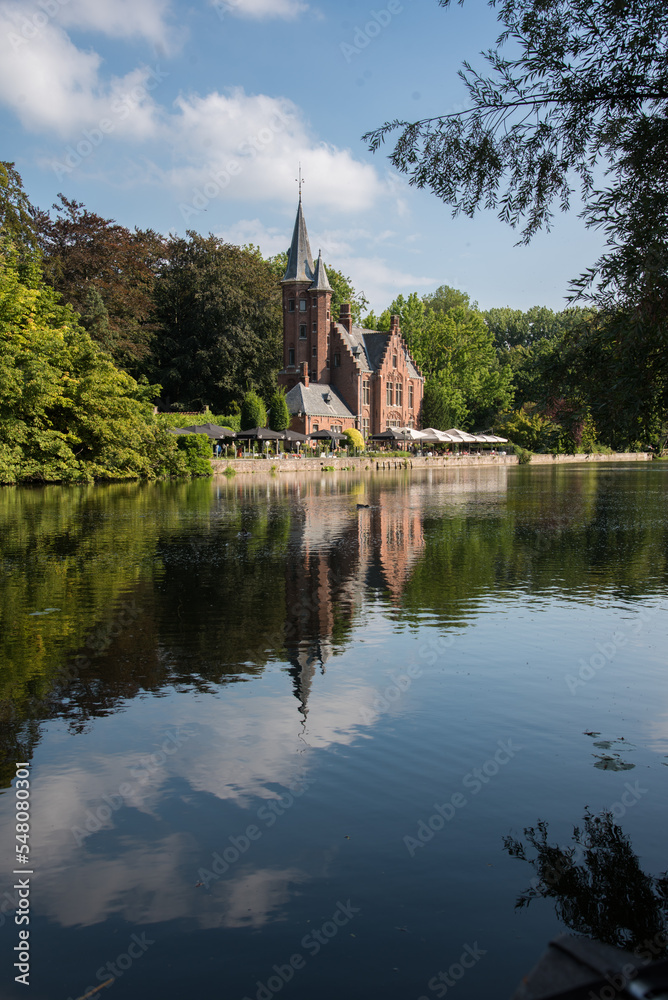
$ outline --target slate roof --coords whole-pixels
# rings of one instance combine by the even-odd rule
[[[328,384],[311,383],[307,387],[300,381],[285,395],[286,402],[291,415],[301,412],[309,416],[354,417],[335,388]],[[329,402],[324,398],[329,395]]]
[[[337,329],[342,339],[350,348],[353,354],[359,361],[363,372],[373,372],[377,371],[390,338],[390,334],[368,330],[357,326],[352,326],[350,334],[342,324],[337,323]],[[411,359],[409,354],[406,359],[407,363],[407,370],[410,377],[415,378],[421,378]],[[357,348],[359,353],[354,354]]]
[[[288,252],[288,264],[282,281],[304,281],[313,282],[315,276],[314,271],[314,265],[312,256],[300,198],[293,234],[291,245]]]
[[[315,267],[315,277],[310,289],[321,291],[332,291],[323,261],[321,251],[319,254]]]

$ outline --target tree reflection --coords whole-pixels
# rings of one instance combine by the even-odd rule
[[[643,872],[629,839],[608,810],[594,816],[586,807],[583,827],[573,826],[572,845],[564,847],[548,843],[548,823],[539,820],[536,826],[524,828],[524,840],[510,836],[504,838],[504,848],[510,856],[527,861],[536,873],[528,888],[517,897],[515,908],[525,908],[536,898],[553,898],[558,918],[570,929],[616,947],[626,949],[654,959],[667,954],[666,919],[668,915],[668,872],[656,877]]]

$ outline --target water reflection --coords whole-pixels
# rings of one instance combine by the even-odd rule
[[[125,700],[169,686],[210,691],[220,685],[260,676],[269,662],[288,661],[302,715],[306,713],[315,674],[346,647],[355,626],[364,624],[367,608],[376,603],[398,625],[434,624],[440,628],[465,627],[491,597],[562,593],[585,602],[603,594],[629,599],[662,585],[668,548],[662,489],[652,488],[651,469],[628,470],[620,490],[619,470],[602,467],[581,470],[563,467],[515,471],[510,486],[507,468],[453,470],[360,478],[279,476],[272,480],[9,490],[0,493],[0,555],[5,575],[0,597],[1,634],[0,713],[8,756],[28,757],[37,734],[30,720],[61,715],[69,718],[73,731],[82,731],[90,719],[112,712]]]
[[[668,872],[656,877],[645,873],[627,835],[608,809],[595,815],[586,807],[582,826],[573,826],[572,845],[564,847],[548,842],[548,823],[539,820],[536,826],[524,828],[524,839],[509,836],[504,839],[504,847],[509,856],[528,862],[536,874],[529,887],[520,894],[515,903],[517,909],[527,908],[535,899],[553,899],[558,919],[569,929],[618,948],[632,951],[655,960],[668,954],[667,922],[668,918]],[[624,795],[633,797],[639,793],[629,784]],[[620,806],[623,812],[628,803]]]

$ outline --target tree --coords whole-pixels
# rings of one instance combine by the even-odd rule
[[[668,917],[668,878],[665,872],[656,877],[643,871],[629,838],[609,810],[594,816],[587,807],[583,819],[584,827],[573,827],[572,847],[548,843],[548,823],[539,820],[536,826],[523,829],[526,841],[510,836],[504,838],[504,848],[509,856],[527,862],[535,873],[529,888],[520,894],[515,905],[518,910],[528,907],[534,899],[552,899],[558,917],[569,929],[622,949],[631,949],[651,958],[646,950],[649,943],[660,943],[660,955],[666,954],[666,921]]]
[[[481,75],[466,62],[460,75],[469,93],[469,109],[411,123],[393,120],[364,137],[376,151],[390,133],[400,130],[389,160],[409,177],[412,184],[430,189],[455,211],[472,216],[479,208],[496,208],[501,219],[521,229],[522,241],[527,243],[540,227],[549,228],[554,204],[567,211],[577,180],[586,225],[602,229],[608,239],[605,252],[592,268],[573,282],[573,295],[590,299],[609,314],[603,324],[624,354],[633,354],[632,345],[643,340],[640,363],[646,365],[632,387],[652,390],[652,396],[644,395],[639,424],[648,429],[657,406],[665,416],[667,400],[656,396],[667,380],[668,296],[668,189],[665,178],[668,155],[668,63],[664,57],[668,38],[668,9],[662,0],[492,0],[502,28],[496,47],[485,53],[490,75]],[[579,339],[579,349],[586,352],[595,343]],[[597,362],[594,352],[583,361],[589,367]],[[602,171],[607,179],[603,188],[595,185]],[[508,56],[501,53],[505,42],[513,45]],[[620,366],[615,373],[623,378],[629,372]],[[626,406],[630,394],[625,392],[619,402]],[[438,0],[446,8],[451,0]]]
[[[37,241],[35,227],[35,209],[31,204],[23,187],[22,179],[13,162],[5,161],[0,161],[0,230],[4,236],[9,236],[12,240],[14,247],[19,250],[35,248]]]
[[[244,393],[253,390],[267,399],[275,388],[277,372],[281,366],[282,327],[280,288],[274,271],[257,250],[229,245],[211,234],[206,238],[192,231],[184,238],[171,237],[167,245],[167,263],[155,283],[155,316],[158,323],[151,375],[163,385],[163,402],[186,409],[199,409],[208,404],[215,412],[226,413],[234,401],[240,402]]]
[[[60,303],[58,294],[43,281],[38,251],[29,256],[5,237],[0,246],[0,482],[43,481],[89,481],[95,478],[115,479],[145,477],[180,470],[171,462],[177,450],[174,437],[158,426],[153,416],[153,401],[159,387],[140,384],[114,366],[107,353],[103,353],[80,326],[71,307]]]
[[[241,411],[240,426],[241,430],[249,430],[256,427],[264,428],[267,423],[267,413],[263,401],[255,392],[251,391],[244,396],[241,406]]]
[[[284,390],[278,388],[273,394],[270,399],[269,406],[269,425],[272,430],[279,431],[286,430],[290,424],[290,415],[286,401]]]
[[[163,239],[151,230],[131,230],[87,210],[82,203],[61,196],[59,204],[53,206],[57,214],[53,220],[45,211],[38,214],[37,221],[46,279],[81,316],[82,323],[94,339],[111,354],[116,364],[135,374],[143,373],[155,329],[153,321],[153,295],[155,278],[163,264],[165,249]]]

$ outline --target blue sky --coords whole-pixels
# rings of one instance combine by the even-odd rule
[[[426,293],[445,283],[466,291],[484,308],[495,306],[563,308],[569,280],[595,261],[602,247],[599,235],[585,230],[575,211],[557,217],[552,233],[539,235],[529,247],[515,247],[517,233],[488,213],[452,219],[451,210],[426,191],[414,190],[390,165],[384,153],[369,154],[360,136],[390,118],[415,119],[464,108],[466,95],[456,72],[464,58],[481,67],[480,50],[492,46],[498,30],[495,14],[483,0],[472,0],[444,11],[435,0],[381,0],[375,5],[353,0],[89,0],[0,0],[0,125],[4,138],[2,158],[15,161],[33,203],[48,209],[60,192],[127,226],[182,233],[187,229],[215,233],[234,243],[255,243],[268,255],[288,248],[296,208],[298,163],[302,163],[304,208],[313,251],[349,276],[378,312],[399,293]]]

